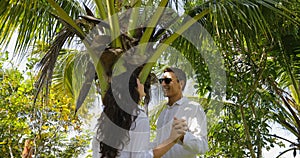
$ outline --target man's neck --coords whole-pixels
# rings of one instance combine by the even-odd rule
[[[169,106],[173,106],[174,103],[182,98],[183,96],[181,93],[180,95],[172,97],[169,97],[168,100],[169,100],[168,103]]]

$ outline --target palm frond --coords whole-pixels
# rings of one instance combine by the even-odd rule
[[[104,21],[99,19],[92,16],[87,15],[85,16],[78,16],[86,20],[87,21],[91,22],[95,24],[97,24],[103,27],[108,29],[109,28],[110,28],[109,24],[108,24]]]
[[[77,99],[75,113],[76,113],[81,106],[85,100],[89,92],[92,85],[93,80],[95,79],[96,73],[95,68],[92,62],[88,62],[85,74],[84,73],[85,79],[85,80],[82,86],[81,87],[79,95]]]
[[[88,6],[84,3],[83,4],[87,15],[90,16],[94,17],[95,16]]]
[[[58,57],[57,64],[55,67],[53,74],[52,80],[52,84],[55,90],[59,91],[64,92],[69,96],[73,98],[75,98],[75,94],[74,90],[76,89],[73,84],[74,70],[75,69],[74,67],[75,59],[77,58],[78,54],[83,53],[76,50],[68,49],[65,49],[61,50],[59,55]]]
[[[141,79],[140,77],[141,82],[144,82],[146,78],[145,78],[150,71],[154,64],[153,60],[154,61],[158,61],[157,60],[160,56],[168,47],[172,43],[179,37],[190,27],[194,24],[200,19],[204,16],[208,14],[210,10],[208,9],[205,10],[194,17],[190,19],[185,23],[175,29],[173,34],[165,39],[157,48],[151,57],[148,61],[149,61],[145,66],[142,71],[140,75]],[[174,25],[178,24],[176,23],[176,21]]]
[[[19,52],[17,57],[23,58],[25,55],[27,49],[37,41],[44,41],[48,43],[55,37],[57,30],[61,30],[62,26],[51,14],[53,12],[53,8],[50,7],[47,2],[43,1],[10,1],[4,0],[0,2],[0,6],[4,6],[6,7],[1,7],[0,12],[3,14],[0,14],[0,46],[7,46],[11,39],[13,34],[16,33],[17,35],[15,50],[14,52]],[[62,8],[68,12],[70,17],[77,18],[82,11],[80,6],[77,1],[65,0],[59,0],[58,3]]]
[[[280,99],[283,105],[282,106],[279,102],[279,109],[284,112],[279,114],[277,118],[280,123],[281,124],[292,132],[295,136],[300,137],[300,134],[298,130],[296,130],[300,128],[300,118],[296,111],[293,107],[294,102],[292,100],[290,95],[282,89],[278,87],[278,84],[270,79],[268,80],[269,84],[271,85],[274,90],[276,94]]]
[[[69,38],[75,35],[74,34],[73,32],[66,29],[63,29],[55,39],[52,44],[49,50],[39,63],[38,68],[39,66],[40,72],[40,74],[36,84],[37,90],[34,102],[36,101],[38,95],[42,89],[43,86],[46,85],[46,94],[48,94],[49,90],[48,88],[51,83],[53,71],[60,51],[67,40]]]

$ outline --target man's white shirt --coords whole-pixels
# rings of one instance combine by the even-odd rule
[[[159,117],[157,123],[157,134],[155,139],[152,145],[156,146],[160,144],[170,136],[170,134],[174,117],[181,119],[186,119],[188,126],[188,132],[185,134],[183,142],[179,142],[172,147],[162,158],[193,158],[197,157],[197,154],[201,154],[205,153],[208,149],[207,134],[207,129],[206,116],[204,111],[202,107],[197,103],[189,100],[185,97],[183,97],[172,105],[173,106],[166,105],[166,108],[162,112]]]

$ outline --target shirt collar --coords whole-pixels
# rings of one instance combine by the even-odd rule
[[[145,107],[140,105],[138,105],[138,110],[145,112]]]
[[[181,105],[187,98],[186,97],[182,97],[182,98],[178,100],[171,106],[167,104],[167,108],[170,109],[174,108],[173,107]]]

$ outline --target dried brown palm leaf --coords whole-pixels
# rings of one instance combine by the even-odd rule
[[[35,96],[34,103],[35,103],[38,96],[44,85],[45,87],[46,85],[46,96],[49,92],[49,85],[51,85],[51,81],[54,68],[60,51],[63,46],[67,40],[67,39],[73,37],[75,33],[67,29],[63,29],[58,35],[53,42],[50,48],[40,62],[39,61],[38,68],[40,73],[37,81],[36,84],[37,91]]]

